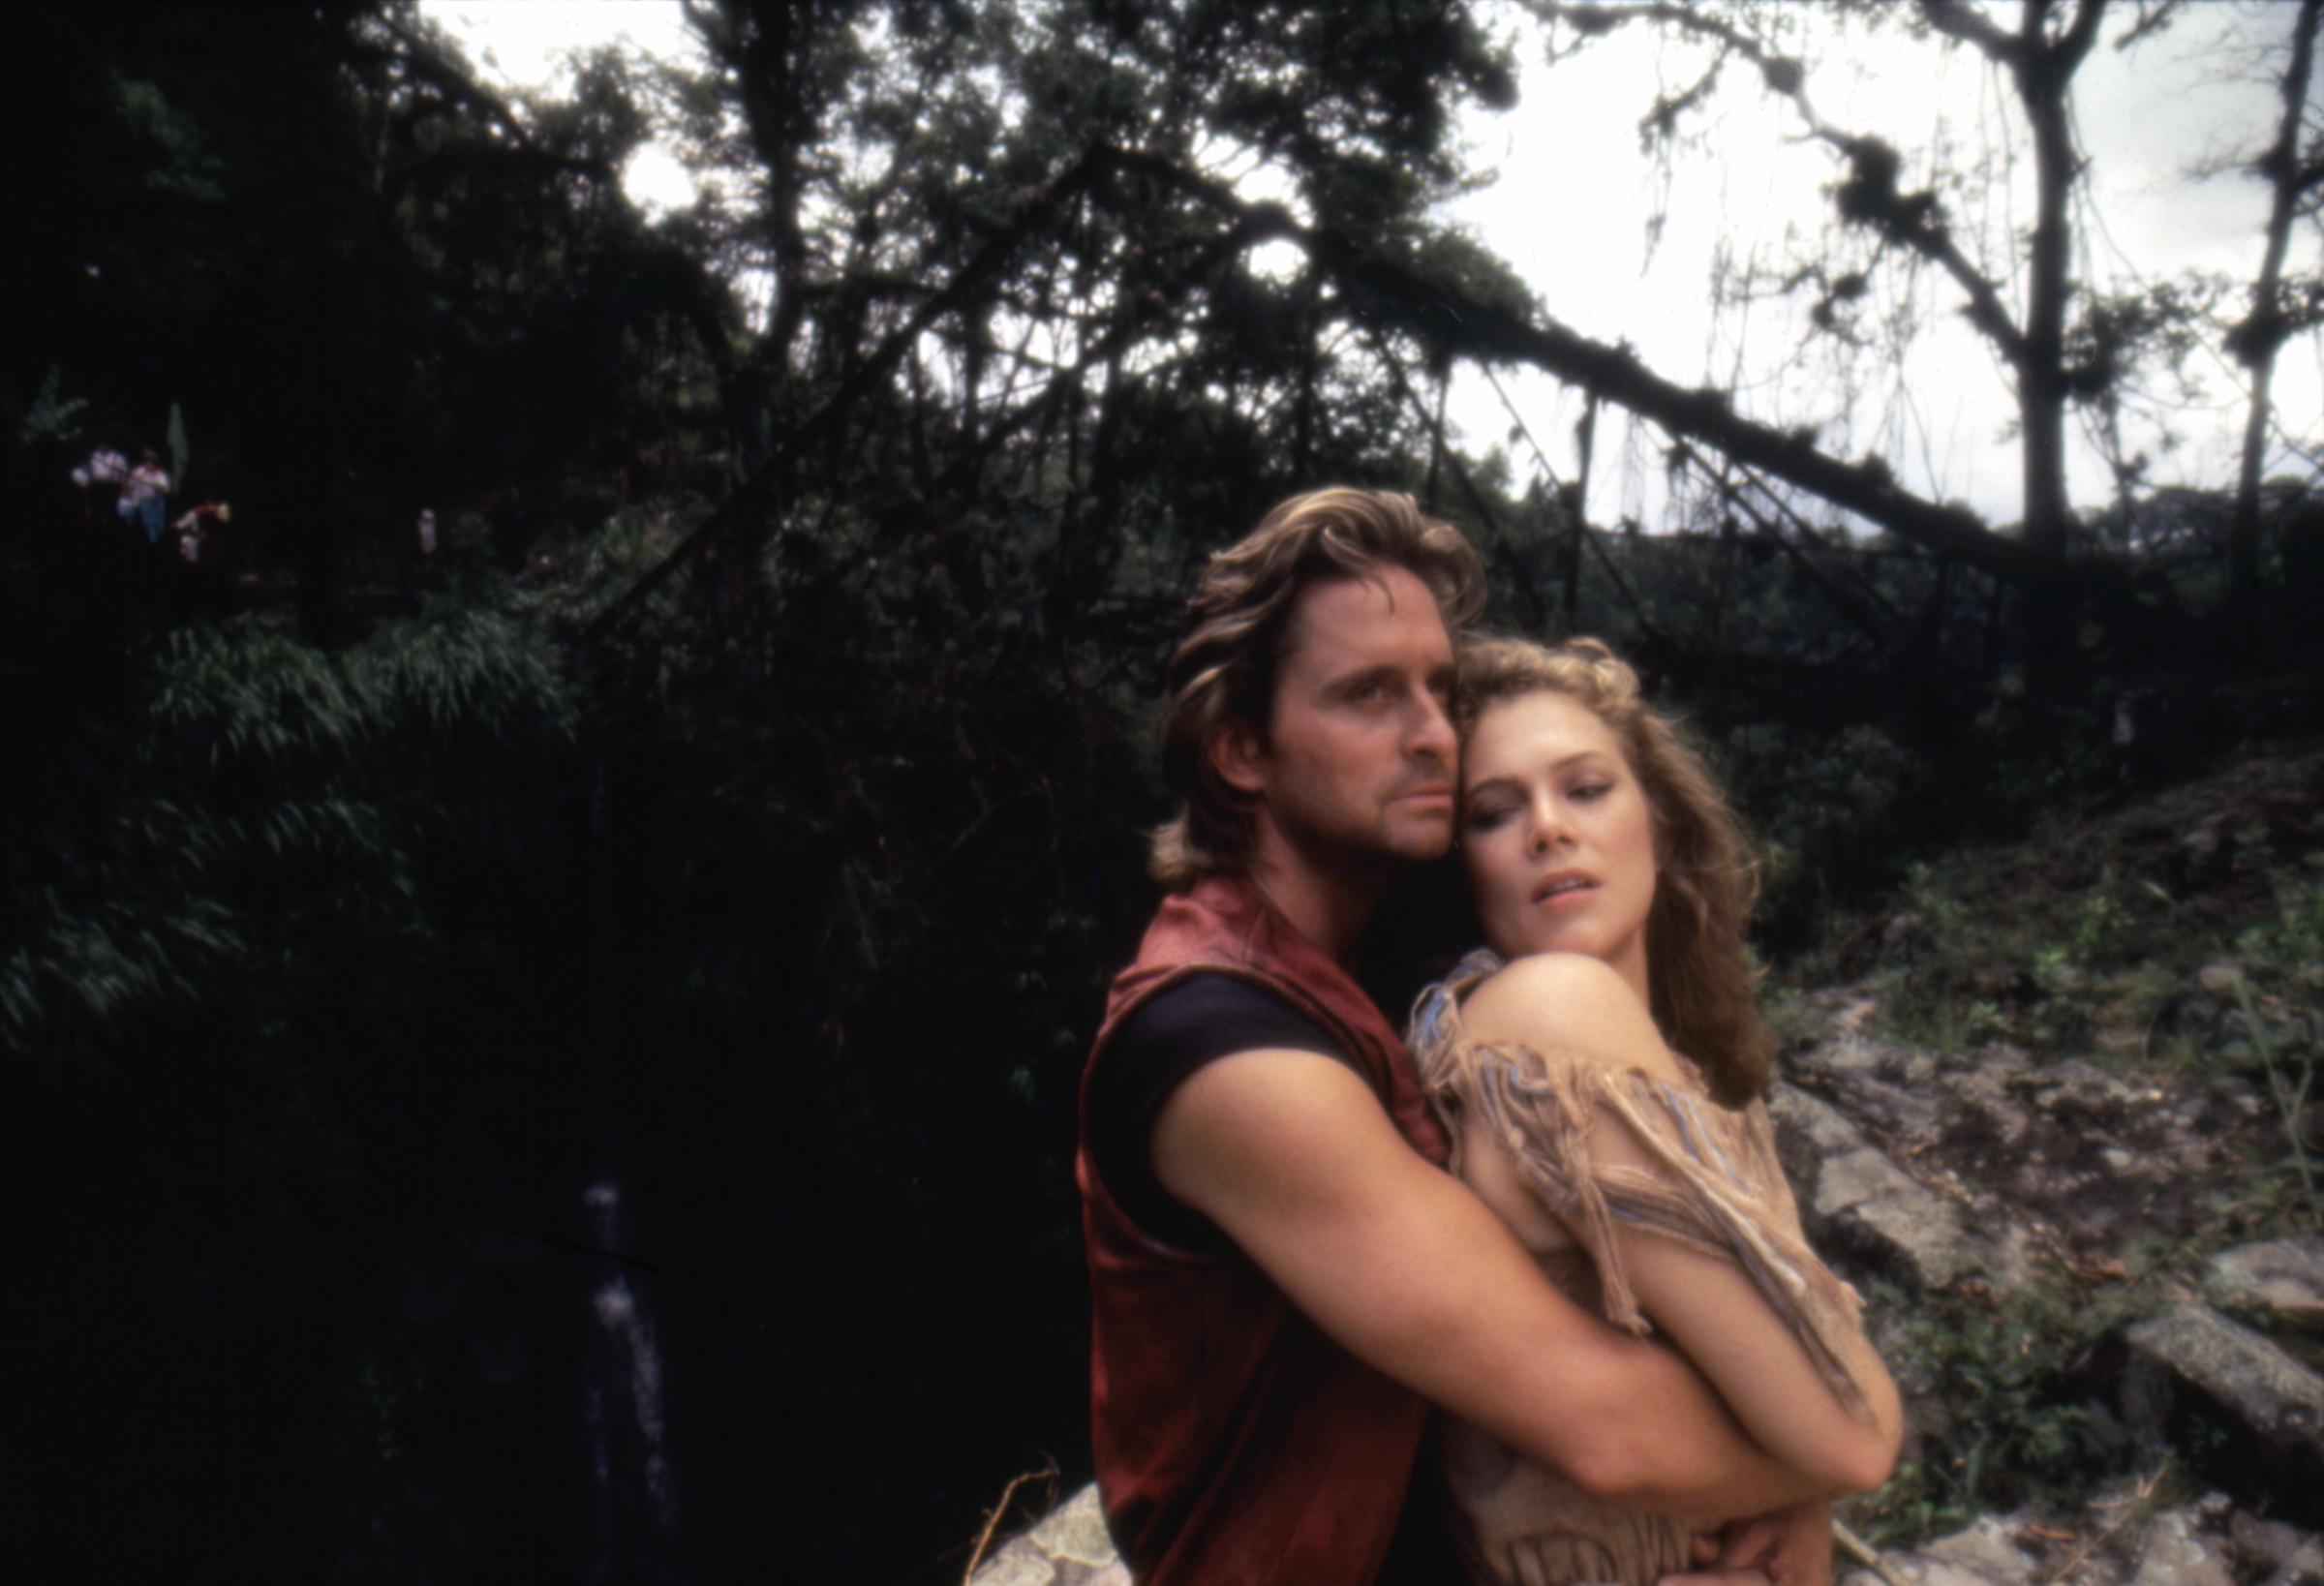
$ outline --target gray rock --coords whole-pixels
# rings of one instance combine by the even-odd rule
[[[2233,840],[2224,839],[2216,818],[2196,827],[2180,839],[2180,858],[2185,875],[2191,879],[2207,877],[2223,867],[2223,854],[2232,852]]]
[[[2297,1570],[2305,1552],[2324,1565],[2324,1540],[2282,1521],[2266,1520],[2240,1510],[2229,1517],[2229,1539],[2248,1574],[2276,1576],[2288,1569]]]
[[[1911,1551],[1884,1553],[1881,1562],[1900,1578],[1919,1586],[2228,1586],[2271,1572],[2268,1586],[2293,1586],[2296,1576],[2282,1571],[2307,1567],[2303,1547],[2316,1548],[2319,1539],[2291,1526],[2258,1520],[2217,1491],[2188,1505],[2139,1517],[2137,1510],[2147,1492],[2121,1486],[2097,1497],[2081,1517],[2018,1512],[1983,1515],[1967,1529]],[[1838,1574],[1842,1586],[1880,1586],[1879,1577],[1865,1570]],[[2062,1524],[2071,1528],[2065,1539],[2055,1528]]]
[[[2324,1540],[2311,1535],[2276,1571],[2267,1577],[2264,1586],[2324,1586]]]
[[[2064,1249],[2103,1257],[2141,1243],[2159,1245],[2193,1235],[2196,1200],[2186,1189],[2246,1154],[2262,1120],[2234,1110],[2252,1099],[2247,1086],[2219,1092],[2209,1082],[2217,1077],[2150,1063],[2097,1063],[2071,1055],[2043,1061],[1999,1041],[1968,1052],[1942,1054],[1891,1044],[1871,1035],[1878,1004],[1856,988],[1808,998],[1808,1015],[1827,1033],[1786,1056],[1786,1067],[1904,1174],[1954,1205],[1956,1217],[1995,1262],[1988,1274],[2002,1288],[2035,1279],[2045,1261]],[[1836,1158],[1851,1147],[1836,1138],[1788,1144],[1786,1163],[1804,1184],[1819,1158]],[[1845,1227],[1832,1254],[1844,1263],[1853,1256]],[[1867,1240],[1862,1256],[1879,1259],[1878,1240]]]
[[[2231,1001],[2243,977],[2240,964],[2230,961],[2217,961],[2204,966],[2197,970],[2195,980],[2197,987],[2208,995]]]
[[[1974,1116],[1982,1125],[1996,1150],[2008,1151],[2025,1134],[2032,1123],[2021,1101],[2017,1099],[2016,1088],[2030,1063],[2019,1050],[1998,1044],[1981,1050],[1973,1065],[1951,1079],[1952,1104],[1957,1116]]]
[[[1057,1577],[1055,1567],[1020,1539],[982,1567],[971,1579],[971,1586],[1055,1586]]]
[[[2130,1576],[2130,1586],[2237,1586],[2235,1573],[2223,1550],[2201,1533],[2193,1516],[2184,1510],[2168,1511],[2154,1517],[2143,1530],[2136,1552],[2136,1572]]]
[[[1129,1586],[1128,1569],[1119,1562],[1105,1527],[1095,1485],[1081,1490],[1033,1528],[996,1552],[971,1578],[969,1586]]]
[[[1892,1139],[1925,1140],[1934,1136],[1940,1121],[1942,1097],[1930,1084],[1937,1072],[1937,1061],[1928,1053],[1881,1042],[1852,1028],[1845,1029],[1792,1055],[1791,1066],[1824,1083],[1848,1115]]]
[[[2313,1521],[2324,1517],[2324,1380],[2266,1338],[2204,1306],[2180,1305],[2130,1327],[2121,1389],[2125,1419],[2144,1434],[2172,1437],[2194,1463],[2247,1493],[2264,1497],[2280,1512]]]
[[[1792,1060],[1795,1066],[1828,1077],[1881,1073],[1891,1066],[1896,1049],[1866,1035],[1858,1028],[1847,1028],[1795,1054]]]
[[[1901,1170],[1836,1108],[1790,1085],[1778,1083],[1768,1099],[1787,1171],[1791,1174],[1811,1237],[1835,1243],[1899,1272],[1924,1289],[1944,1287],[1993,1266],[1995,1253],[1980,1248],[1963,1229],[1956,1207]]]
[[[2084,1058],[2069,1057],[2030,1072],[2020,1080],[2018,1086],[2042,1111],[2070,1117],[2108,1120],[2132,1116],[2162,1097],[2159,1092],[2140,1091]]]
[[[2324,1236],[2303,1235],[2239,1246],[2211,1258],[2205,1289],[2213,1303],[2274,1329],[2289,1331],[2324,1331]]]
[[[1866,1146],[1864,1133],[1834,1107],[1780,1080],[1771,1086],[1767,1104],[1777,1130],[1779,1150],[1796,1192],[1812,1188],[1818,1162]],[[1795,1164],[1793,1156],[1804,1158]]]
[[[2037,1563],[2018,1547],[2014,1540],[2017,1517],[1987,1515],[1961,1532],[1927,1544],[1910,1553],[1883,1555],[1883,1563],[1899,1576],[1916,1586],[2031,1586],[2041,1578]],[[1883,1586],[1878,1574],[1859,1569],[1840,1576],[1840,1586]]]

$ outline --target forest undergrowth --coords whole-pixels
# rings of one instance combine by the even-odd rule
[[[1898,884],[1828,918],[1818,940],[1775,970],[1773,1003],[1779,1029],[1792,1047],[1821,1039],[1835,993],[1872,1010],[1865,1032],[1961,1070],[2011,1050],[2038,1066],[2081,1059],[2135,1085],[2159,1108],[2205,1096],[2259,1099],[2225,1169],[2174,1188],[2173,1232],[2106,1248],[2066,1237],[2043,1250],[2030,1280],[2007,1287],[1973,1281],[1918,1294],[1882,1281],[1867,1285],[1867,1305],[1894,1371],[1913,1390],[1915,1437],[1887,1485],[1848,1505],[1845,1517],[1880,1545],[1914,1544],[2002,1509],[2032,1511],[2064,1542],[2127,1521],[2092,1501],[2117,1485],[2142,1512],[2192,1498],[2209,1483],[2183,1453],[2133,1444],[2113,1417],[2111,1378],[2126,1325],[2203,1293],[2206,1261],[2230,1245],[2324,1230],[2316,1174],[2324,1141],[2313,1084],[2324,1013],[2324,743],[2311,737],[2241,747],[2173,786],[2117,790],[2041,817],[2013,840],[1972,840],[1909,862]],[[1976,1189],[1982,1164],[1966,1152],[1917,1164]],[[2294,1352],[2324,1364],[2324,1340],[2290,1339]]]

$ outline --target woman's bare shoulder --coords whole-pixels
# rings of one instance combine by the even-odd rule
[[[1472,1042],[1522,1044],[1553,1060],[1562,1059],[1586,1068],[1617,1071],[1636,1068],[1661,1080],[1684,1083],[1686,1073],[1666,1046],[1646,1007],[1620,974],[1603,961],[1580,954],[1553,953],[1528,956],[1510,962],[1474,990],[1462,1005],[1462,1027]]]

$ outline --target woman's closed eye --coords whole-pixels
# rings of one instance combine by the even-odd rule
[[[1514,807],[1504,803],[1482,803],[1472,804],[1469,810],[1467,824],[1472,831],[1483,832],[1493,830],[1504,822],[1513,811]]]

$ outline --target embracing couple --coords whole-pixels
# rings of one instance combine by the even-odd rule
[[[1153,837],[1152,870],[1169,894],[1111,997],[1084,1083],[1080,1175],[1092,1288],[1094,1452],[1108,1527],[1142,1586],[1345,1586],[1411,1582],[1828,1581],[1831,1498],[1882,1481],[1902,1436],[1898,1394],[1859,1329],[1855,1297],[1804,1245],[1761,1102],[1773,1042],[1757,1010],[1743,938],[1754,875],[1748,845],[1703,765],[1604,646],[1469,639],[1483,576],[1467,542],[1397,494],[1331,488],[1292,499],[1207,567],[1171,669],[1162,738],[1177,811]],[[1402,1037],[1351,975],[1364,937],[1400,875],[1453,849],[1467,871],[1481,948],[1422,995]]]

